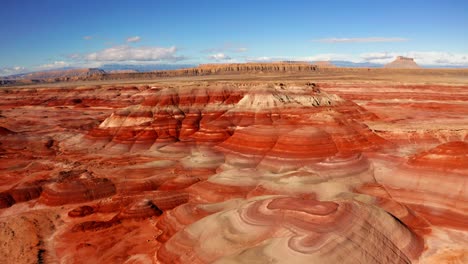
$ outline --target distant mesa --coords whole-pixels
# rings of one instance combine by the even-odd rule
[[[134,79],[152,79],[172,77],[204,76],[211,75],[273,74],[301,74],[316,73],[322,71],[335,71],[340,72],[346,70],[346,68],[354,68],[349,70],[353,71],[366,70],[370,67],[382,67],[378,64],[354,63],[348,63],[344,61],[280,61],[276,62],[263,62],[233,63],[223,64],[219,63],[211,64],[200,64],[191,68],[187,65],[150,65],[149,68],[135,69],[131,68],[131,65],[104,65],[106,68],[90,68],[53,70],[12,75],[0,78],[0,86],[25,85],[29,84],[67,82],[80,81],[98,81],[111,80]],[[384,66],[385,69],[418,69],[422,67],[417,65],[413,58],[398,56],[396,60]],[[160,66],[161,70],[151,70],[152,67]]]
[[[312,63],[320,68],[334,68],[338,67],[331,62],[329,61],[316,61]]]
[[[385,65],[384,64],[384,68],[393,68],[412,69],[416,69],[421,68],[414,60],[413,58],[398,56],[395,60]]]

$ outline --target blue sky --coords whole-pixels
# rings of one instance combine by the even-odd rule
[[[184,64],[284,60],[344,60],[356,62],[386,63],[398,55],[412,56],[419,64],[436,66],[441,65],[468,66],[468,1],[434,0],[418,1],[381,0],[363,1],[330,0],[324,1],[269,1],[265,0],[235,1],[212,0],[169,1],[63,0],[3,0],[0,30],[0,75],[12,74],[26,71],[67,67],[92,67],[110,63],[137,64],[177,63]]]

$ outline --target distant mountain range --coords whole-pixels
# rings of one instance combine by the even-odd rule
[[[147,72],[193,68],[199,66],[192,64],[148,64],[144,65],[124,64],[105,64],[98,68],[77,68],[69,67],[50,70],[40,71],[18,74],[2,77],[0,79],[4,83],[15,82],[19,80],[23,82],[28,79],[30,82],[55,81],[68,81],[100,75],[118,73],[123,74],[128,73]],[[333,61],[303,62],[305,63],[316,64],[319,68],[342,67],[376,68],[388,67],[393,68],[418,68],[419,66],[415,63],[413,59],[399,56],[394,62],[385,65],[367,62],[358,63],[347,61],[341,61],[337,60]],[[463,67],[445,66],[429,67],[424,68],[461,68]]]
[[[3,79],[14,80],[26,79],[31,80],[42,80],[60,78],[58,79],[65,78],[74,78],[83,77],[100,74],[104,74],[105,72],[104,70],[97,68],[71,68],[67,68],[55,69],[51,70],[41,71],[26,73],[19,74],[3,77]]]
[[[85,68],[67,67],[54,69],[50,70],[38,71],[18,74],[0,77],[0,79],[17,80],[23,79],[36,80],[34,79],[40,80],[49,79],[70,77],[71,78],[78,77],[82,77],[89,76],[95,74],[113,73],[132,72],[148,72],[162,70],[171,70],[189,68],[195,67],[198,65],[186,64],[153,64],[143,65],[121,64],[105,64],[98,68]]]

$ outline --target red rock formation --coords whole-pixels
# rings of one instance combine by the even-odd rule
[[[40,258],[30,261],[116,263],[220,263],[286,261],[297,263],[321,262],[408,263],[453,259],[462,260],[467,245],[466,230],[467,195],[463,188],[466,184],[467,128],[463,122],[468,100],[465,85],[400,85],[384,83],[314,83],[303,81],[267,83],[208,82],[161,83],[155,86],[118,86],[108,85],[88,87],[3,89],[0,101],[0,226],[7,243],[0,245],[4,253],[10,245],[31,247],[32,255],[13,250],[5,259],[17,263],[20,256]],[[312,70],[308,64],[282,63],[286,66],[261,64],[202,66],[203,74],[223,74],[231,72],[288,72]]]
[[[467,85],[458,85],[454,86],[434,84],[429,85],[411,84],[400,85],[388,84],[317,84],[325,91],[338,94],[340,97],[358,102],[361,106],[375,114],[380,119],[373,119],[363,120],[376,134],[394,143],[419,150],[430,148],[440,144],[452,141],[466,141],[465,126],[460,121],[460,115],[468,115],[468,109],[465,104],[468,100],[466,93]]]
[[[117,144],[138,144],[140,148],[149,148],[155,144],[164,144],[181,140],[187,141],[210,142],[219,142],[229,137],[227,128],[215,124],[217,117],[240,100],[242,91],[232,91],[232,87],[219,87],[208,93],[205,89],[196,88],[179,93],[177,89],[151,89],[153,93],[149,94],[138,108],[133,107],[115,113],[107,119],[95,130],[88,134],[88,138],[107,138]]]
[[[94,213],[94,208],[90,206],[79,206],[81,207],[76,208],[69,212],[68,211],[68,216],[73,217],[83,217],[91,214]]]
[[[468,142],[456,141],[442,144],[437,147],[410,157],[408,164],[412,166],[422,167],[427,168],[432,168],[440,170],[447,170],[451,171],[464,173],[468,173]]]
[[[449,226],[457,228],[466,229],[467,227],[463,219],[467,219],[468,205],[468,193],[464,191],[464,187],[467,183],[468,168],[466,164],[468,161],[466,142],[450,142],[438,146],[434,148],[412,156],[396,173],[406,176],[398,181],[393,180],[389,175],[383,174],[378,176],[378,180],[382,182],[390,194],[398,201],[407,204],[407,206],[422,215],[426,220],[435,225]],[[446,190],[452,190],[448,194]],[[423,196],[415,195],[419,193]]]
[[[6,128],[2,127],[0,127],[0,135],[2,136],[7,135],[14,134],[14,132]]]
[[[396,263],[409,263],[417,258],[423,249],[422,240],[389,215],[377,209],[353,202],[323,202],[293,198],[273,198],[247,202],[236,208],[215,213],[202,219],[178,232],[168,240],[158,252],[158,260],[169,263],[193,263],[271,261],[284,261],[287,255],[288,260],[295,263],[320,261],[321,262],[334,262],[338,260],[353,264],[357,258],[365,262],[385,262],[391,259]],[[344,258],[350,254],[347,248],[353,248],[353,258]],[[207,244],[199,244],[203,240]],[[229,232],[224,231],[229,227]]]
[[[41,195],[40,201],[48,205],[54,206],[72,203],[79,203],[102,198],[116,194],[115,185],[109,180],[105,178],[97,178],[86,171],[62,171],[57,182],[47,184],[43,186],[43,191]]]

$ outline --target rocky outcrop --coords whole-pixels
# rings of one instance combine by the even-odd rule
[[[61,171],[57,180],[57,181],[43,186],[43,191],[41,195],[40,201],[48,205],[54,206],[72,203],[81,203],[110,196],[116,194],[115,186],[111,181],[105,178],[97,178],[87,171]]]
[[[397,56],[397,58],[393,61],[389,63],[384,65],[385,68],[390,68],[409,69],[415,69],[422,68],[413,60],[415,59],[401,56]]]

